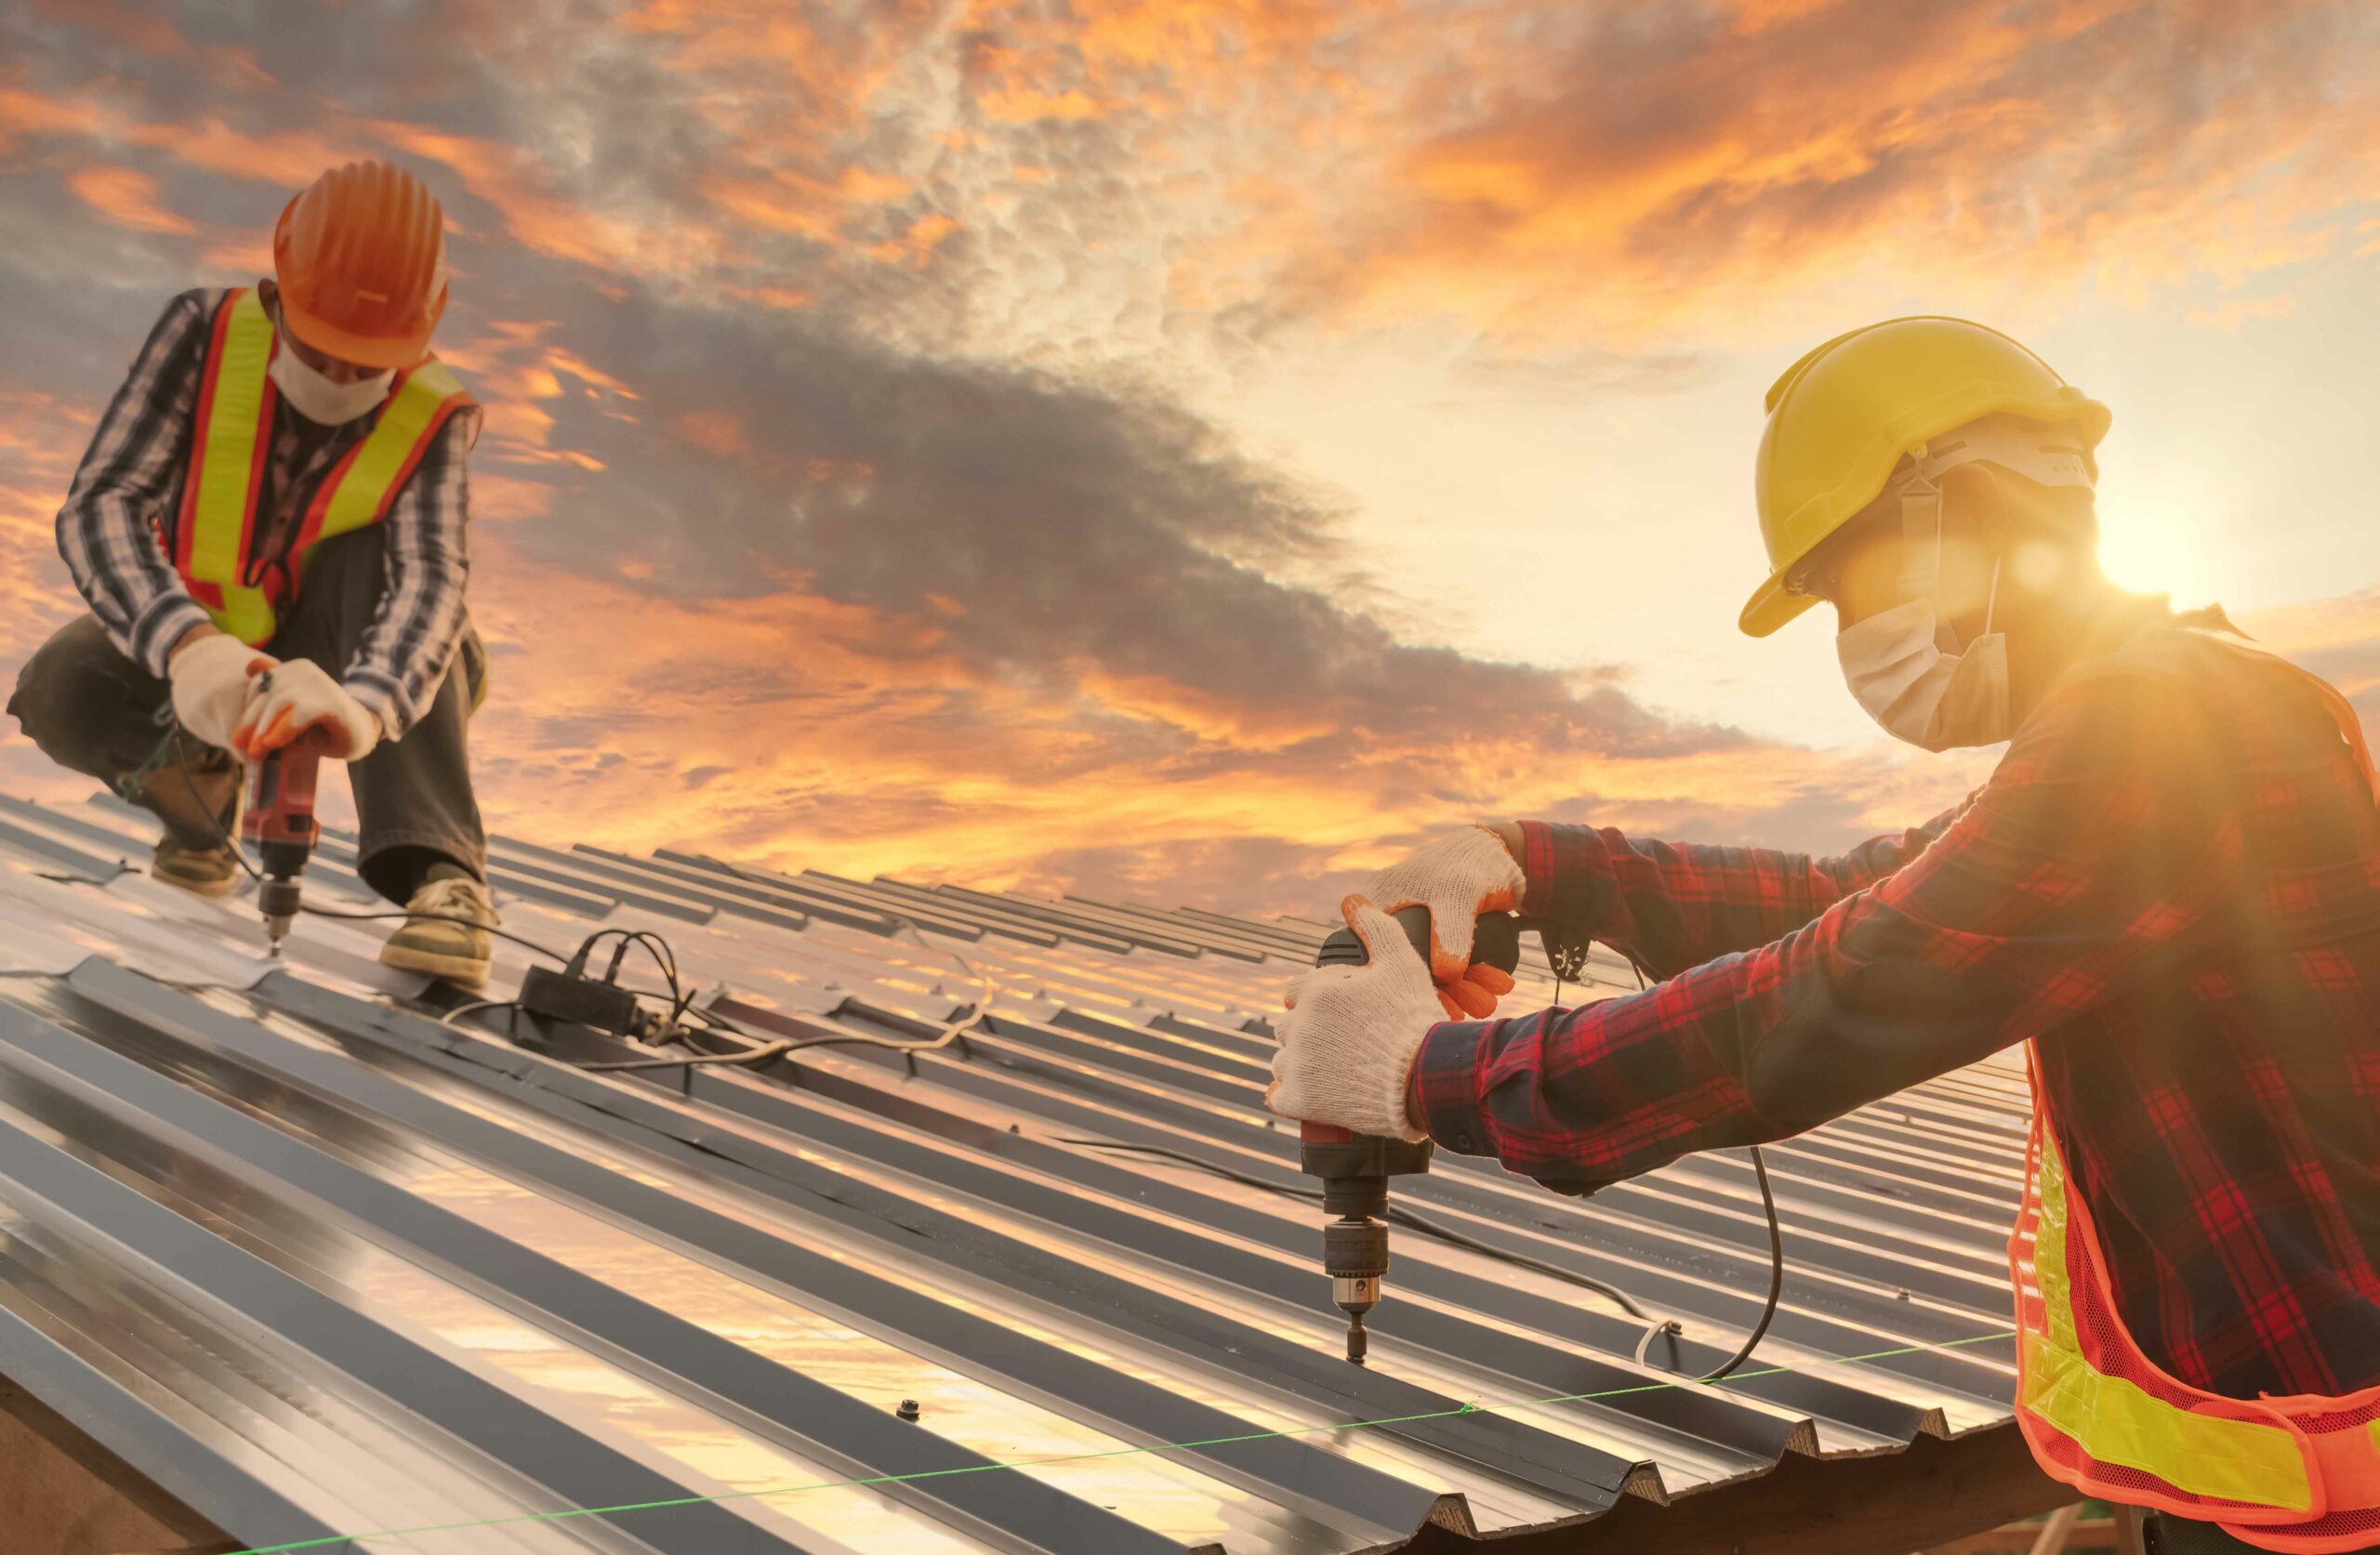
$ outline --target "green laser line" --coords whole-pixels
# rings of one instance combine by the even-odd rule
[[[638,1503],[510,1515],[498,1518],[331,1535],[234,1550],[229,1555],[288,1555],[370,1539],[391,1538],[587,1517],[596,1517],[828,1490],[906,1483],[999,1470],[1013,1470],[1132,1456],[1157,1455],[1337,1431],[1368,1429],[1569,1403],[1590,1402],[1702,1385],[1688,1378],[1490,1404],[1468,1403],[1459,1407],[1396,1417],[1259,1431],[1179,1443],[1119,1448],[908,1473],[879,1475],[705,1496],[688,1496]],[[2014,1329],[1961,1339],[1901,1347],[1842,1358],[1830,1364],[1849,1364],[1989,1343],[2016,1337]],[[1717,1387],[1794,1372],[1790,1366],[1739,1372],[1709,1386]]]

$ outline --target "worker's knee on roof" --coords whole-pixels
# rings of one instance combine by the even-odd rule
[[[7,706],[28,738],[50,759],[77,770],[89,770],[97,746],[108,743],[107,735],[126,724],[155,724],[157,710],[166,705],[166,687],[121,654],[95,619],[86,616],[54,634],[23,665]]]

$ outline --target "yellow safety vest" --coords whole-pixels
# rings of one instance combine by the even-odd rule
[[[286,558],[256,555],[258,507],[278,394],[266,371],[280,344],[272,321],[252,289],[232,290],[217,310],[196,410],[196,425],[174,541],[173,560],[185,587],[222,630],[251,645],[263,645],[277,632],[280,613],[295,600],[307,559],[321,541],[380,521],[448,418],[475,404],[451,370],[432,358],[397,376],[370,431],[351,447],[316,490]]]

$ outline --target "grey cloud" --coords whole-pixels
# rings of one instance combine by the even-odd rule
[[[1163,400],[1103,393],[1027,373],[898,356],[820,324],[707,313],[632,292],[621,302],[573,308],[565,342],[597,368],[630,379],[643,397],[635,428],[566,397],[556,403],[555,445],[588,452],[609,467],[564,507],[568,521],[528,527],[519,540],[546,562],[611,575],[611,558],[633,553],[658,567],[649,586],[682,597],[767,594],[795,569],[826,598],[928,615],[938,594],[964,607],[944,628],[957,652],[995,673],[1048,677],[1078,661],[1123,678],[1156,677],[1238,706],[1282,714],[1311,705],[1370,735],[1535,731],[1558,748],[1659,751],[1710,743],[1709,731],[1673,730],[1607,685],[1580,689],[1549,672],[1395,643],[1380,626],[1315,592],[1277,583],[1249,561],[1327,553],[1335,534],[1330,508],[1235,452],[1211,427]],[[722,409],[738,414],[760,452],[750,462],[706,455],[668,431],[674,413]],[[875,472],[861,481],[809,480],[817,462]]]

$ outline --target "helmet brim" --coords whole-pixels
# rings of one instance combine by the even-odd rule
[[[1781,575],[1771,574],[1755,591],[1739,614],[1739,625],[1744,635],[1765,639],[1809,609],[1817,601],[1813,597],[1786,592]]]
[[[426,357],[434,324],[415,336],[394,338],[358,335],[331,324],[295,303],[285,287],[281,290],[280,302],[284,323],[306,347],[351,364],[377,369],[404,369],[416,366]]]

